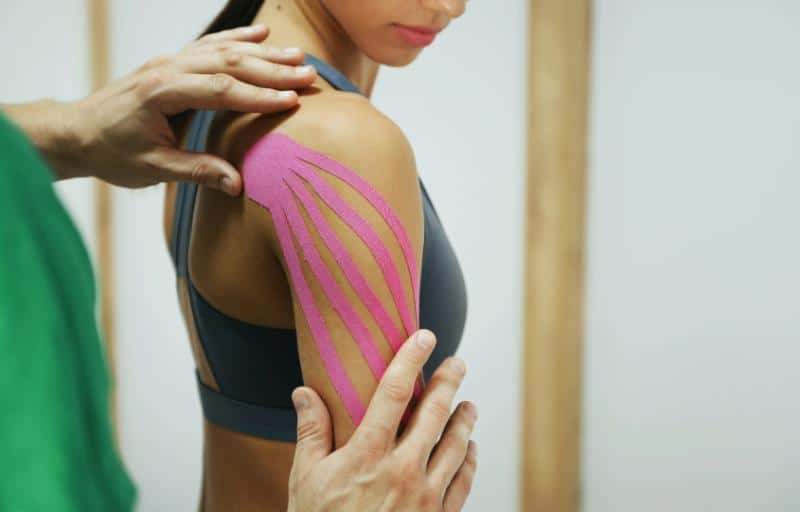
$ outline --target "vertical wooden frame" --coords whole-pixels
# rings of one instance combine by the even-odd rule
[[[580,458],[582,335],[584,292],[585,213],[591,18],[591,0],[531,0],[529,26],[528,187],[527,191],[525,303],[523,393],[523,445],[521,505],[524,512],[577,512],[580,507]]]
[[[109,185],[101,181],[94,182],[97,260],[98,274],[100,286],[100,325],[105,342],[108,364],[113,377],[115,366],[114,307],[114,281],[112,189]],[[108,24],[108,0],[88,0],[90,69],[91,73],[91,87],[93,91],[103,87],[110,79],[110,46]],[[112,414],[115,414],[116,406],[115,394],[112,394]]]

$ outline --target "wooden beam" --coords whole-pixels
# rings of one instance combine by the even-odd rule
[[[529,142],[527,205],[524,366],[523,377],[523,415],[522,508],[523,512],[577,512],[580,507],[580,449],[582,362],[582,328],[584,293],[585,212],[591,0],[531,0],[529,27]]]
[[[94,184],[97,259],[98,275],[100,286],[100,325],[106,346],[107,361],[113,378],[115,374],[116,362],[116,351],[114,325],[114,266],[112,216],[113,216],[112,191],[110,185],[98,180]],[[94,92],[110,82],[110,48],[108,24],[108,0],[88,0],[89,28],[89,47],[91,68],[91,87]],[[112,393],[112,416],[116,418],[116,394]]]

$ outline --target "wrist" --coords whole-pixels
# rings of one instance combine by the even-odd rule
[[[89,175],[85,163],[88,147],[88,138],[82,135],[78,116],[74,104],[49,100],[42,100],[30,103],[14,105],[4,105],[0,108],[7,117],[18,126],[50,165],[56,180],[61,180]]]

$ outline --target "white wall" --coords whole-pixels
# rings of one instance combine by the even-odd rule
[[[459,397],[477,402],[480,417],[474,438],[478,444],[479,468],[467,511],[518,511],[520,371],[518,366],[521,350],[522,254],[525,182],[527,0],[506,0],[501,13],[496,2],[468,2],[466,15],[457,21],[408,69],[382,69],[374,97],[375,103],[404,129],[414,148],[420,174],[438,210],[463,267],[468,290],[468,310],[466,331],[459,353],[466,361],[469,373]]]
[[[520,287],[524,152],[524,0],[509,2],[502,17],[489,1],[471,3],[466,17],[456,23],[411,69],[382,71],[374,101],[404,128],[414,145],[420,170],[463,265],[469,288],[469,319],[460,354],[466,358],[470,372],[461,397],[477,401],[481,414],[477,435],[481,468],[468,511],[487,510],[509,511],[517,509],[518,381],[517,361],[520,348]],[[161,189],[116,193],[119,309],[120,419],[123,452],[140,489],[140,511],[189,510],[196,502],[200,473],[200,412],[195,390],[189,347],[179,315],[174,287],[174,276],[161,233]],[[173,51],[192,38],[223,2],[216,0],[168,2],[113,0],[112,22],[114,73],[120,75],[153,55]],[[504,80],[498,84],[486,80],[485,69],[497,70]]]
[[[90,88],[90,67],[88,45],[88,22],[84,0],[48,0],[44,2],[16,2],[4,1],[0,7],[0,43],[3,65],[6,70],[0,80],[0,103],[24,102],[47,98],[65,101],[77,99],[87,94]],[[56,188],[79,227],[93,254],[94,242],[94,201],[91,180],[82,179],[58,184]]]
[[[794,1],[598,0],[596,4],[589,224],[584,498],[586,512],[682,511],[771,512],[800,510],[800,408],[798,404],[800,349],[800,231],[797,206],[800,189],[800,72],[798,66],[800,3]]]
[[[138,510],[147,512],[169,510],[182,511],[195,509],[199,496],[202,446],[201,415],[194,377],[194,366],[185,329],[181,319],[175,288],[175,276],[162,233],[163,187],[135,191],[119,190],[115,192],[115,214],[118,304],[117,321],[120,432],[123,454],[139,490]],[[111,55],[115,77],[126,74],[154,55],[176,52],[196,36],[225,2],[221,0],[187,0],[166,2],[151,0],[110,0]]]

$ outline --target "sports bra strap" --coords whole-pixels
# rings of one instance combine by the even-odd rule
[[[244,434],[266,439],[293,443],[297,441],[296,427],[297,423],[297,415],[293,409],[280,409],[263,407],[233,399],[205,385],[196,372],[196,378],[200,396],[202,408],[205,418],[213,423]]]
[[[194,208],[198,186],[194,184],[180,183],[178,186],[175,203],[175,210],[173,220],[172,239],[170,245],[170,250],[178,276],[183,277],[188,277],[188,248],[192,225]],[[205,151],[207,138],[214,116],[215,112],[202,110],[196,112],[190,125],[186,147],[186,151],[199,152]]]
[[[305,59],[305,63],[314,66],[321,77],[335,88],[342,91],[362,94],[360,90],[342,73],[337,69],[323,61],[312,55],[307,53]]]

